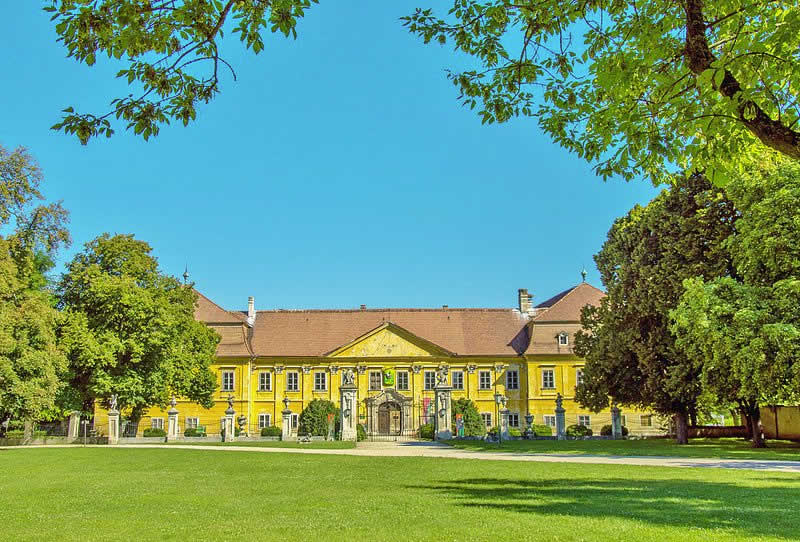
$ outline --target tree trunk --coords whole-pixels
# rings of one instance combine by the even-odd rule
[[[23,443],[29,443],[33,438],[33,420],[29,419],[25,419],[24,422]]]
[[[696,427],[698,425],[697,422],[697,409],[694,407],[692,407],[689,412],[690,423],[692,427]]]
[[[765,448],[766,444],[763,435],[760,420],[760,411],[758,406],[756,403],[755,406],[750,405],[749,411],[752,446],[755,448]]]
[[[688,417],[686,412],[682,412],[674,414],[674,419],[676,430],[676,443],[680,445],[688,444]]]

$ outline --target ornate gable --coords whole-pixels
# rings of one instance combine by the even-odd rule
[[[453,355],[450,352],[392,323],[385,323],[351,342],[336,349],[328,354],[329,357],[416,357],[447,356]]]

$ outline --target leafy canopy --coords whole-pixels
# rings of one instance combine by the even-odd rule
[[[800,7],[793,1],[684,0],[677,2],[662,0],[639,2],[625,0],[455,0],[446,15],[440,18],[430,9],[419,9],[403,20],[408,29],[425,41],[451,45],[474,61],[473,66],[448,72],[465,105],[477,109],[483,122],[504,122],[515,116],[536,117],[541,128],[562,146],[594,164],[596,172],[604,178],[617,174],[628,180],[643,174],[657,183],[668,182],[672,174],[695,170],[704,171],[717,183],[725,183],[755,150],[766,146],[796,160],[800,159],[798,92],[800,85]]]
[[[736,211],[732,203],[702,175],[693,175],[679,180],[644,207],[636,206],[625,216],[615,221],[601,250],[594,258],[608,294],[598,307],[586,307],[582,313],[583,330],[576,335],[576,353],[586,358],[583,383],[577,387],[577,397],[581,404],[595,410],[606,408],[610,400],[622,404],[650,408],[660,413],[685,416],[696,410],[700,394],[699,367],[675,343],[675,339],[669,329],[669,311],[676,307],[683,292],[683,279],[697,276],[716,277],[728,273],[729,261],[723,244],[733,230]]]
[[[113,394],[118,394],[120,407],[128,408],[136,420],[146,408],[155,405],[165,407],[172,394],[188,398],[209,408],[213,403],[212,395],[216,388],[216,378],[209,368],[214,359],[218,334],[193,318],[197,296],[192,288],[161,272],[148,244],[129,235],[104,235],[88,243],[70,263],[59,284],[60,302],[68,319],[63,330],[63,343],[70,362],[70,385],[80,392],[85,409],[89,410],[96,399],[107,399]]]
[[[257,54],[264,49],[263,31],[295,37],[297,21],[316,0],[46,0],[45,10],[51,13],[56,31],[70,58],[90,66],[102,55],[124,62],[126,66],[116,74],[132,87],[129,95],[112,99],[109,110],[101,113],[76,112],[73,105],[64,109],[64,118],[52,128],[77,136],[82,143],[98,135],[111,136],[114,132],[112,119],[119,119],[145,139],[158,134],[161,125],[176,121],[186,125],[195,119],[197,106],[211,101],[220,90],[222,73],[229,72],[235,81],[235,71],[222,55],[221,44],[226,30],[237,34],[243,46]]]

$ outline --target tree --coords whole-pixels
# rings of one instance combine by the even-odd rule
[[[31,423],[56,407],[56,399],[63,386],[61,376],[66,367],[66,359],[57,346],[56,332],[59,316],[53,305],[53,297],[47,289],[48,283],[46,274],[53,266],[53,254],[62,245],[69,243],[69,235],[66,229],[67,213],[59,203],[39,204],[44,198],[40,190],[43,175],[35,160],[25,149],[20,147],[11,153],[0,145],[0,261],[0,417],[25,420],[27,434],[32,430]]]
[[[721,400],[736,404],[747,421],[754,447],[764,447],[760,426],[760,405],[797,401],[800,396],[800,211],[800,166],[786,161],[775,162],[765,157],[759,169],[732,182],[726,189],[743,215],[736,222],[735,232],[726,244],[731,253],[734,269],[730,275],[709,280],[696,278],[685,281],[685,291],[678,306],[672,313],[672,329],[679,345],[696,358],[703,360],[701,377],[704,388]]]
[[[605,178],[618,174],[628,180],[643,174],[657,183],[668,182],[674,172],[705,170],[717,184],[727,181],[750,153],[767,147],[800,161],[798,93],[800,74],[794,68],[800,58],[800,9],[795,2],[717,0],[646,1],[546,0],[527,2],[507,0],[455,0],[444,19],[434,15],[432,9],[418,9],[403,23],[426,42],[449,44],[475,61],[472,67],[447,74],[467,106],[478,109],[482,122],[503,122],[517,115],[536,118],[541,128],[562,146],[594,164],[596,172]]]
[[[298,420],[299,432],[310,435],[321,436],[327,436],[329,431],[328,415],[332,415],[338,424],[339,410],[333,402],[321,399],[313,399],[305,408],[301,413]]]
[[[696,414],[701,389],[698,364],[678,347],[669,328],[669,311],[676,307],[683,292],[683,279],[698,276],[713,278],[726,274],[731,264],[723,244],[732,231],[737,212],[732,203],[702,175],[692,175],[677,180],[675,185],[664,191],[645,207],[636,206],[626,216],[616,220],[595,260],[608,293],[598,307],[586,307],[582,313],[583,330],[576,336],[576,353],[586,358],[583,383],[577,388],[577,397],[581,404],[596,411],[607,408],[609,401],[651,409],[661,414],[675,416],[678,443],[686,443],[688,419]]]
[[[129,235],[104,234],[85,245],[83,252],[77,254],[70,263],[58,286],[61,306],[67,318],[61,333],[69,362],[71,386],[80,393],[84,411],[92,411],[96,400],[107,401],[112,394],[117,394],[120,407],[129,409],[132,420],[139,420],[146,408],[157,405],[165,408],[172,394],[198,402],[207,408],[213,405],[212,395],[216,387],[216,378],[209,368],[213,361],[219,336],[193,317],[197,296],[192,288],[161,272],[148,244]]]
[[[222,72],[228,71],[236,79],[234,68],[221,54],[221,43],[226,29],[238,35],[244,47],[257,54],[265,48],[262,34],[266,31],[296,37],[296,23],[317,0],[275,0],[268,2],[260,0],[103,0],[90,2],[85,0],[48,0],[45,10],[51,13],[59,39],[67,50],[67,56],[91,67],[100,55],[124,61],[127,65],[116,74],[134,88],[129,95],[112,99],[109,111],[98,113],[79,113],[71,106],[64,109],[64,118],[52,128],[76,135],[84,145],[93,137],[100,135],[111,136],[114,132],[110,119],[120,119],[145,139],[158,134],[160,126],[174,120],[186,125],[195,119],[197,105],[211,101],[219,91]]]
[[[461,398],[452,402],[452,423],[455,427],[456,414],[461,414],[463,418],[465,436],[483,436],[486,432],[486,427],[474,402],[469,399]]]

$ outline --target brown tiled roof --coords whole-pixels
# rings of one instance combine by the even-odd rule
[[[243,323],[246,318],[243,314],[225,310],[216,304],[195,289],[198,299],[195,311],[195,319],[207,323]]]
[[[236,324],[208,324],[221,336],[221,340],[217,347],[217,356],[224,357],[249,357],[251,353],[247,339],[247,332],[248,328],[240,322]]]
[[[575,322],[580,321],[580,313],[582,308],[587,305],[599,305],[601,300],[606,294],[601,290],[583,281],[576,286],[558,294],[537,306],[538,309],[546,309],[533,318],[534,323],[547,322]]]
[[[361,336],[385,323],[390,322],[430,342],[458,355],[516,355],[524,352],[528,343],[527,318],[518,311],[510,309],[394,309],[336,310],[258,311],[253,332],[252,346],[255,354],[261,356],[321,356],[351,342]]]

